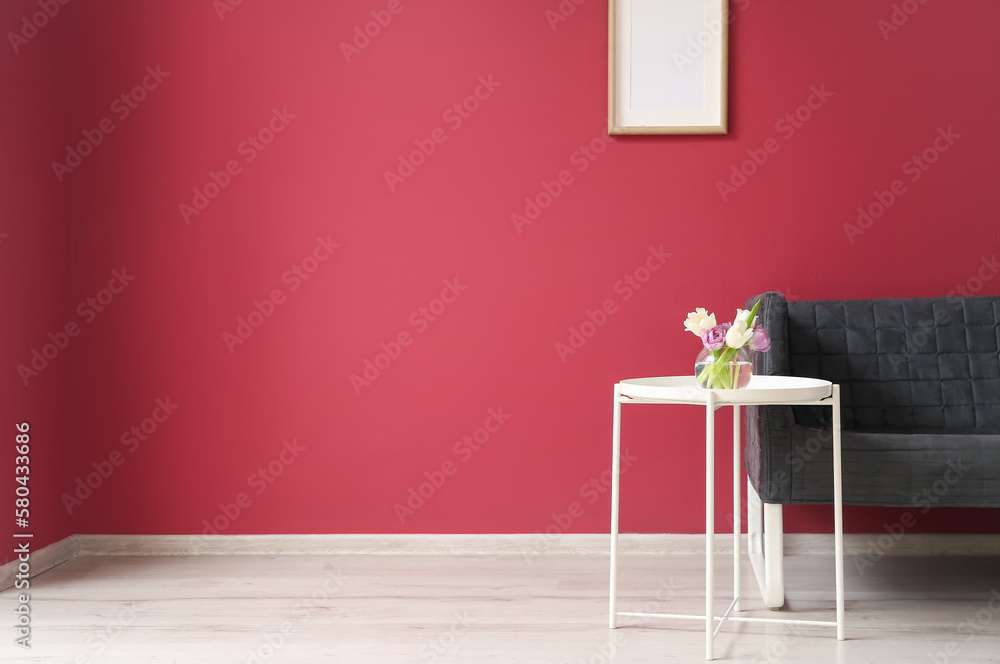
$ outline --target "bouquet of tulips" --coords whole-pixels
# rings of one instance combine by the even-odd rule
[[[754,351],[765,352],[770,349],[770,341],[764,326],[753,326],[760,303],[759,299],[750,310],[737,309],[736,319],[731,323],[717,324],[715,314],[708,314],[704,308],[699,308],[688,314],[684,324],[685,329],[695,334],[702,340],[704,347],[712,359],[697,368],[697,380],[702,386],[712,389],[730,389],[738,387],[739,373],[731,364],[738,353],[745,346]]]

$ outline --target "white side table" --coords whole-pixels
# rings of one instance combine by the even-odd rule
[[[617,628],[617,616],[705,620],[706,633],[706,660],[714,659],[714,638],[726,620],[749,622],[774,622],[796,624],[836,626],[838,640],[844,640],[844,592],[840,407],[839,386],[820,379],[779,376],[753,376],[746,389],[712,390],[700,388],[692,376],[626,379],[614,386],[613,458],[609,627]],[[739,611],[740,590],[741,530],[739,517],[741,510],[741,408],[746,405],[819,405],[832,407],[834,510],[835,522],[834,545],[836,576],[836,621],[820,621],[746,617],[730,615]],[[621,407],[622,403],[637,404],[704,404],[706,411],[706,604],[705,615],[617,612],[617,586],[620,472],[620,437]],[[723,406],[733,406],[733,445],[734,581],[733,600],[722,616],[714,616],[714,411]]]

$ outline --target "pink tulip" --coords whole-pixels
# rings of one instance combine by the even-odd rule
[[[725,324],[723,325],[718,325],[701,333],[701,337],[704,345],[708,350],[716,351],[721,349],[725,343]]]
[[[749,346],[752,350],[760,352],[767,352],[770,348],[770,340],[766,331],[762,326],[758,326],[753,329],[752,335],[748,343]]]

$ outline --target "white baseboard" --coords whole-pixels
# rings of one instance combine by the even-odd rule
[[[80,555],[98,556],[195,555],[452,555],[460,556],[508,555],[533,557],[559,555],[609,555],[610,538],[607,534],[537,534],[390,534],[368,535],[342,534],[334,535],[217,535],[138,536],[120,535],[80,535]],[[677,555],[705,553],[705,539],[703,535],[677,534],[622,534],[619,539],[620,551],[625,554],[646,555]],[[732,552],[732,535],[716,535],[716,549],[719,554]],[[832,536],[807,535],[817,542],[804,548],[822,549],[822,540],[832,547]]]
[[[609,553],[609,534],[506,534],[500,535],[406,534],[355,535],[351,534],[313,535],[79,535],[79,555],[378,555],[558,555],[600,555]],[[1000,555],[1000,535],[907,534],[897,539],[885,533],[845,535],[845,555],[864,555],[874,549],[885,555]],[[644,555],[666,555],[705,554],[705,537],[698,534],[640,534],[626,533],[619,536],[620,551],[625,554]],[[822,555],[832,553],[833,537],[828,534],[785,534],[785,555]],[[732,534],[717,534],[714,542],[717,554],[732,553]],[[745,550],[748,537],[744,534],[741,539]]]
[[[558,555],[609,555],[609,534],[538,534],[494,535],[410,534],[359,535],[351,534],[293,535],[74,535],[32,553],[30,561],[32,577],[79,556],[294,555],[389,555],[524,556],[528,558]],[[907,534],[897,539],[886,533],[844,535],[846,555],[866,555],[873,551],[881,555],[981,555],[1000,556],[1000,535]],[[627,534],[619,536],[619,551],[625,555],[704,555],[705,537],[697,534]],[[784,534],[785,555],[825,555],[832,553],[833,539],[830,534]],[[19,560],[0,566],[0,591],[14,586]],[[714,543],[716,554],[732,554],[732,534],[716,534]],[[746,551],[747,537],[743,534],[742,546]]]
[[[35,551],[31,551],[28,563],[30,567],[29,578],[32,578],[78,556],[79,536],[73,535]],[[19,565],[21,561],[16,559],[0,567],[0,591],[13,587],[17,579]]]

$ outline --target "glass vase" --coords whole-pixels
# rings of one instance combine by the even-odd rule
[[[717,351],[712,351],[704,347],[695,360],[695,377],[700,387],[707,389],[741,389],[746,387],[752,376],[752,364],[748,350],[744,347],[734,351],[730,348],[724,347]]]

